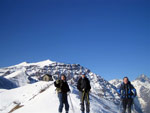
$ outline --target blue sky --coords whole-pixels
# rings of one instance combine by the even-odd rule
[[[73,1],[69,0],[6,0],[0,0],[0,61],[0,67],[4,67],[20,63],[24,61],[31,62],[36,62],[48,59],[55,61],[67,63],[78,63],[90,69],[94,72],[100,75],[104,78],[108,80],[116,78],[121,78],[128,75],[131,80],[135,79],[138,75],[143,74],[150,76],[150,12],[150,2],[147,0],[77,0]]]

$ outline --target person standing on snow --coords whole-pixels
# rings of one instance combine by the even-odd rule
[[[58,94],[59,101],[60,105],[59,103],[59,110],[58,108],[59,113],[62,113],[63,107],[64,104],[65,106],[66,113],[70,112],[69,111],[69,106],[68,102],[67,93],[71,92],[70,91],[70,89],[66,80],[66,77],[63,73],[61,76],[61,80],[57,80],[54,82],[55,88],[56,86],[56,90]]]
[[[128,77],[124,77],[123,80],[123,82],[118,90],[118,94],[119,94],[122,100],[123,109],[122,113],[125,113],[127,108],[128,108],[128,113],[131,113],[131,108],[133,104],[133,100],[136,96],[136,90],[129,80]]]
[[[80,102],[81,108],[81,112],[84,113],[85,111],[84,102],[85,100],[86,108],[86,113],[89,113],[90,111],[90,106],[89,97],[89,93],[91,88],[89,79],[86,77],[85,73],[83,73],[81,78],[79,79],[77,84],[77,88],[79,91],[80,100],[81,104]]]

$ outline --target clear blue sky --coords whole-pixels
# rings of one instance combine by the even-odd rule
[[[104,78],[108,80],[116,78],[121,78],[124,76],[129,76],[129,78],[134,79],[139,75],[143,73],[150,76],[150,4],[149,0],[79,0],[9,0],[0,0],[0,67],[4,67],[20,63],[24,61],[31,62],[36,62],[48,59],[55,61],[67,63],[78,63],[90,69],[94,72],[100,75]]]

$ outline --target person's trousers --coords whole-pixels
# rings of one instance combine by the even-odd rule
[[[59,103],[59,107],[58,111],[61,113],[63,109],[64,104],[65,106],[66,113],[68,113],[69,109],[68,99],[67,98],[67,94],[65,93],[58,93]]]
[[[123,99],[122,101],[123,109],[122,113],[126,113],[127,108],[128,109],[128,113],[131,113],[132,103],[133,105],[133,99]]]
[[[89,93],[87,92],[79,92],[80,99],[81,111],[83,113],[85,112],[85,108],[84,103],[86,106],[86,113],[89,113],[90,111],[90,106],[89,97]]]

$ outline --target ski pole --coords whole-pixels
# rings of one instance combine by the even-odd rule
[[[122,103],[120,99],[119,109],[119,113],[121,113],[121,105]]]
[[[133,102],[133,112],[136,113],[135,106]]]
[[[137,113],[136,111],[135,104],[134,100],[135,101],[133,98],[132,108],[133,112],[136,113]]]
[[[75,113],[75,112],[72,101],[69,93],[69,97],[71,105],[73,112],[74,113]]]

